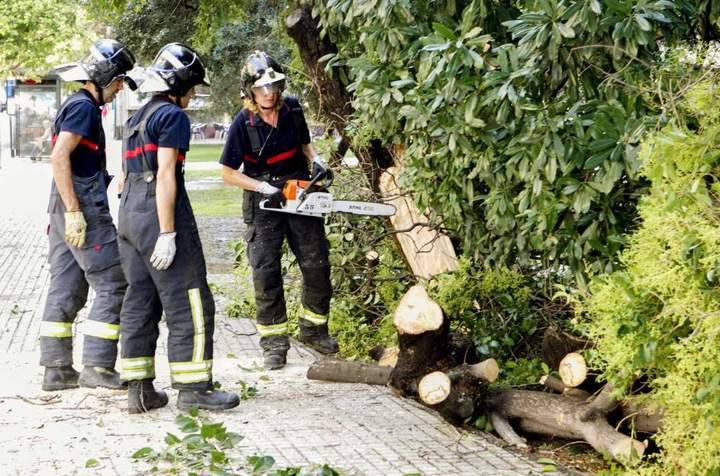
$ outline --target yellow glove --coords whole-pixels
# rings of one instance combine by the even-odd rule
[[[65,233],[64,238],[69,244],[76,247],[82,247],[85,243],[85,234],[87,225],[83,215],[82,211],[78,210],[78,211],[65,212]]]

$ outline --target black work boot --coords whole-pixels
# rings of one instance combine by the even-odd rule
[[[239,398],[237,394],[213,389],[212,384],[208,383],[207,389],[201,390],[189,390],[181,389],[178,394],[177,403],[178,410],[187,410],[193,407],[209,410],[224,410],[233,408],[239,405]]]
[[[133,414],[144,413],[156,408],[164,407],[168,402],[168,395],[163,391],[155,391],[152,381],[139,381],[135,380],[129,382],[128,391],[128,413]]]
[[[70,365],[66,366],[58,367],[46,367],[45,370],[43,379],[42,388],[45,391],[55,391],[69,389],[78,388],[78,379],[79,373]]]
[[[261,347],[263,350],[263,366],[270,370],[274,370],[279,369],[285,366],[287,361],[287,353],[290,347],[288,335],[277,335],[275,336],[261,337],[260,342]]]
[[[121,382],[119,373],[112,368],[98,367],[91,367],[85,366],[80,374],[79,380],[79,384],[81,387],[90,388],[102,387],[117,390],[127,388],[127,384],[122,382]]]
[[[267,351],[263,351],[263,366],[270,370],[276,370],[282,368],[286,365],[287,359],[287,350],[269,350]]]
[[[309,321],[301,318],[299,321],[299,341],[324,354],[332,354],[339,352],[339,347],[335,338],[329,335],[327,324],[316,325]]]

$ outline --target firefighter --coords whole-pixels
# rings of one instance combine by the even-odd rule
[[[105,138],[102,125],[100,108],[113,100],[126,81],[133,88],[135,83],[125,74],[134,67],[134,57],[126,47],[114,40],[104,39],[93,44],[88,58],[79,62],[58,67],[56,71],[63,80],[83,82],[83,86],[63,103],[52,125],[52,145],[51,160],[53,175],[48,211],[50,218],[48,232],[49,244],[50,284],[40,332],[41,364],[45,369],[42,387],[46,392],[81,387],[94,388],[98,386],[114,389],[122,388],[118,373],[114,370],[117,354],[120,310],[127,285],[121,267],[115,228],[108,208],[107,189],[110,178],[106,170]],[[86,303],[89,286],[96,292],[87,320],[81,328],[84,335],[83,362],[84,368],[80,374],[72,367],[72,325],[78,312]]]
[[[207,85],[204,66],[195,51],[179,43],[171,43],[161,48],[149,70],[149,78],[142,84],[140,91],[154,94],[125,125],[123,167],[125,178],[119,213],[119,242],[123,268],[129,284],[121,315],[121,378],[128,383],[128,412],[139,413],[165,406],[169,400],[165,393],[154,389],[154,362],[159,321],[164,310],[169,331],[168,352],[172,386],[179,390],[177,404],[180,409],[195,407],[213,410],[230,409],[240,404],[237,394],[214,390],[212,376],[214,319],[215,307],[213,296],[207,282],[205,261],[196,223],[184,183],[183,166],[191,135],[189,119],[184,110],[193,96],[197,85]]]
[[[330,279],[329,251],[322,218],[292,215],[259,209],[258,205],[261,199],[268,198],[271,204],[280,205],[284,199],[280,190],[288,179],[309,179],[308,163],[312,163],[312,174],[327,173],[327,169],[310,142],[309,130],[297,98],[282,96],[286,78],[280,65],[265,52],[257,51],[248,57],[241,74],[245,106],[232,123],[220,161],[223,166],[223,180],[244,190],[243,217],[247,225],[246,240],[249,261],[253,271],[256,305],[256,319],[266,368],[277,369],[285,365],[289,342],[281,263],[282,245],[286,237],[290,248],[296,257],[303,276],[302,303],[305,311],[299,321],[299,339],[326,355],[338,351],[337,341],[328,334],[328,318],[332,289]]]

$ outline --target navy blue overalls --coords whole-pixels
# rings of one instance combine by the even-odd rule
[[[87,320],[81,329],[84,335],[83,364],[87,366],[114,368],[117,356],[120,310],[127,285],[121,267],[115,228],[109,211],[107,195],[108,176],[106,170],[105,141],[98,105],[88,91],[81,90],[66,100],[57,115],[53,127],[53,146],[61,130],[84,136],[70,157],[74,190],[87,224],[85,245],[79,248],[67,244],[64,239],[65,223],[64,219],[65,207],[53,180],[48,210],[50,218],[49,243],[50,284],[40,330],[41,356],[40,364],[47,367],[56,367],[72,365],[72,326],[77,313],[86,303],[89,285],[96,293]]]
[[[285,351],[289,348],[288,331],[281,265],[282,245],[286,237],[290,248],[296,257],[303,276],[302,304],[305,310],[300,325],[327,326],[332,289],[330,278],[329,251],[322,218],[292,215],[259,209],[260,193],[245,191],[243,209],[244,220],[247,225],[246,239],[249,262],[252,268],[255,292],[257,328],[261,337],[260,344],[264,351]],[[245,174],[281,188],[288,179],[309,179],[307,162],[301,146],[310,142],[308,129],[297,99],[286,96],[280,110],[276,129],[267,124],[256,114],[244,108],[236,117],[230,128],[220,163],[237,170],[242,165]]]
[[[123,267],[129,284],[121,315],[121,380],[152,380],[155,376],[154,358],[160,318],[164,309],[169,331],[168,354],[173,388],[205,390],[212,378],[213,340],[215,304],[206,279],[206,266],[196,223],[184,183],[183,168],[185,143],[189,148],[190,128],[186,114],[164,95],[156,95],[128,120],[125,131],[123,168],[126,176],[119,212],[119,241]],[[175,204],[176,255],[170,267],[164,271],[155,270],[150,261],[160,231],[155,194],[158,168],[157,153],[159,147],[170,147],[178,149],[178,161],[176,167],[177,194]]]

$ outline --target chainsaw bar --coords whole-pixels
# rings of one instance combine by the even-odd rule
[[[323,192],[315,192],[303,197],[303,200],[287,200],[286,204],[281,208],[269,207],[267,200],[260,201],[259,209],[277,212],[308,216],[323,217],[335,212],[374,216],[391,216],[396,213],[396,209],[393,205],[380,203],[353,201],[336,201],[332,199],[332,194]]]

